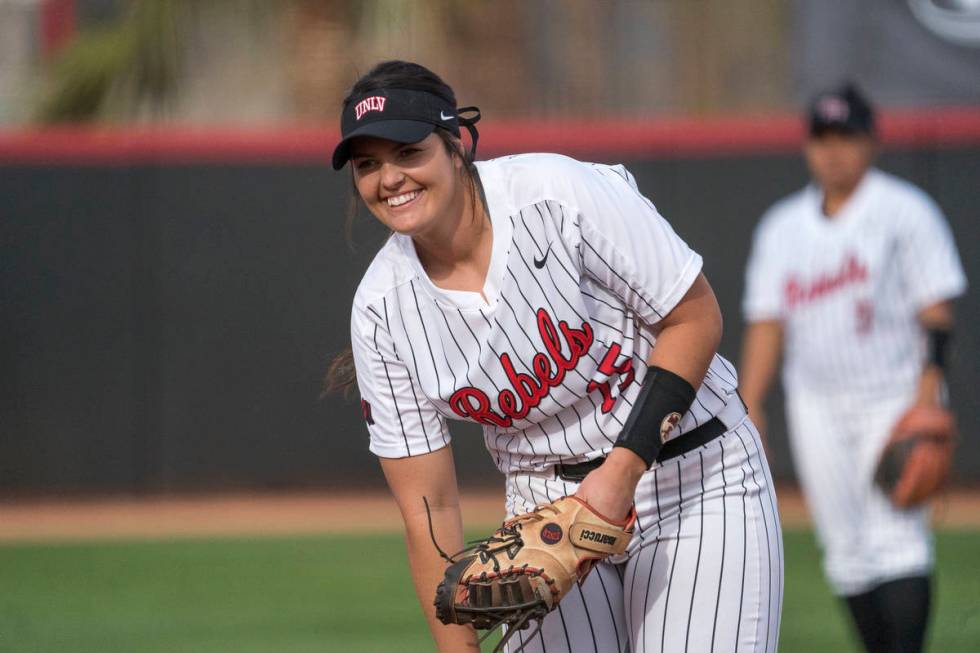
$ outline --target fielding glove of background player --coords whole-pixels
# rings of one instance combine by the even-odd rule
[[[940,489],[949,475],[955,442],[956,427],[954,418],[948,410],[935,406],[915,405],[905,413],[894,427],[890,438],[883,451],[876,470],[874,480],[897,507],[906,508],[922,503]]]
[[[493,535],[477,541],[451,558],[440,552],[450,564],[436,592],[436,616],[445,624],[472,624],[476,629],[492,631],[502,624],[508,625],[508,632],[493,651],[500,651],[512,635],[527,626],[531,620],[540,620],[557,605],[576,583],[581,583],[597,562],[611,555],[624,553],[632,535],[636,514],[633,508],[625,520],[618,521],[607,519],[578,497],[568,496],[507,520]]]

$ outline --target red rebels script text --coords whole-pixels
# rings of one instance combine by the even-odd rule
[[[499,391],[496,402],[499,413],[491,404],[491,400],[485,392],[476,387],[465,387],[455,391],[448,402],[456,414],[489,426],[510,427],[515,419],[522,419],[548,395],[552,388],[561,385],[567,373],[576,367],[581,358],[587,354],[594,340],[593,329],[587,321],[579,328],[571,328],[566,321],[559,321],[557,328],[550,315],[543,309],[537,309],[537,325],[547,353],[539,352],[533,356],[530,367],[534,375],[517,372],[509,355],[505,352],[498,357],[512,388]],[[614,343],[600,364],[601,371],[607,374],[622,373],[627,375],[619,387],[623,390],[634,378],[631,359],[615,367],[614,363],[620,351],[619,345]],[[593,381],[588,386],[588,392],[598,389],[603,392],[603,412],[609,412],[613,404],[608,382],[600,384]],[[562,338],[568,346],[569,353],[566,357],[562,352]]]
[[[796,277],[790,277],[787,281],[784,288],[785,298],[788,308],[792,309],[801,304],[812,301],[840,289],[849,284],[863,282],[868,276],[867,267],[852,254],[848,256],[838,271],[820,276],[808,283],[801,281]]]

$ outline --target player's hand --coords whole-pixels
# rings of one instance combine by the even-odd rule
[[[575,495],[584,500],[598,512],[610,519],[622,519],[628,514],[634,501],[635,490],[641,476],[646,470],[646,465],[641,458],[628,449],[617,447],[612,450],[602,465],[588,474],[581,483]]]

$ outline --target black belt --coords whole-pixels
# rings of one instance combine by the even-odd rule
[[[691,451],[707,443],[725,433],[729,429],[716,417],[702,425],[665,443],[658,454],[656,461],[662,463]],[[605,461],[605,456],[596,459],[574,464],[559,463],[555,465],[556,475],[566,481],[581,482],[587,474],[597,468]]]

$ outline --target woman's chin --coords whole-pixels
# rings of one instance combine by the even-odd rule
[[[425,231],[422,227],[413,223],[409,225],[404,224],[390,225],[391,230],[398,234],[409,237],[416,237]]]
[[[387,226],[394,232],[407,236],[415,236],[425,231],[429,225],[429,221],[425,220],[423,216],[404,215],[406,216],[396,216],[388,215],[386,221]]]

